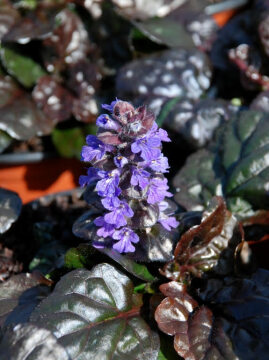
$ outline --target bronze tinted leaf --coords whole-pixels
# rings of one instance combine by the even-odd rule
[[[233,264],[234,252],[237,245],[242,241],[243,235],[241,228],[237,222],[236,218],[227,210],[224,200],[220,197],[214,197],[210,203],[208,210],[203,213],[201,224],[193,227],[183,234],[176,247],[174,254],[175,260],[167,264],[165,268],[165,273],[167,277],[174,279],[179,279],[182,281],[190,280],[191,276],[201,277],[204,272],[214,269],[217,273],[226,274],[230,272],[233,268]]]
[[[227,337],[221,329],[218,323],[214,318],[210,309],[204,306],[199,307],[197,302],[186,292],[186,286],[177,282],[173,281],[169,283],[161,285],[160,289],[166,297],[157,308],[155,314],[155,318],[160,329],[167,334],[174,336],[174,347],[178,354],[186,360],[211,360],[215,359],[222,360],[237,360],[234,354],[230,343]]]

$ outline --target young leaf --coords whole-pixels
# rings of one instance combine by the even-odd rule
[[[70,360],[70,358],[67,354],[63,346],[58,343],[56,337],[49,331],[35,324],[20,324],[13,327],[8,327],[4,332],[0,344],[0,359],[19,360],[33,360],[31,359],[40,360]]]
[[[200,225],[193,227],[183,234],[176,247],[174,254],[174,260],[165,266],[165,275],[169,278],[174,279],[178,279],[183,282],[190,280],[191,276],[200,277],[207,271],[214,269],[214,271],[220,274],[228,274],[233,268],[233,261],[235,248],[242,240],[243,233],[234,216],[227,210],[223,199],[215,196],[212,200],[207,211],[205,211]]]
[[[2,234],[7,231],[18,218],[21,212],[22,204],[22,202],[20,198],[17,193],[14,192],[6,189],[0,188],[0,234]]]
[[[145,360],[153,360],[157,359],[159,348],[159,338],[149,327],[140,316],[141,298],[133,295],[133,284],[128,278],[109,264],[99,264],[90,271],[83,269],[74,270],[63,277],[57,284],[52,294],[42,302],[32,315],[31,321],[41,321],[44,327],[52,331],[57,338],[59,343],[64,346],[71,358],[79,360],[86,359],[113,359],[130,357]]]
[[[37,273],[30,274],[28,273],[24,273],[12,276],[10,279],[0,285],[0,325],[7,325],[12,323],[14,324],[27,322],[33,309],[38,305],[40,301],[48,295],[50,291],[49,284],[50,286],[50,281]]]
[[[173,281],[160,286],[160,289],[166,297],[157,308],[155,314],[155,318],[160,329],[167,334],[174,336],[174,347],[178,354],[186,360],[211,360],[215,359],[222,360],[235,360],[237,359],[233,352],[231,345],[226,336],[216,322],[210,309],[204,306],[199,308],[197,303],[192,297],[187,294],[185,285]]]
[[[8,48],[1,46],[0,55],[3,64],[6,69],[10,75],[14,76],[16,80],[26,87],[31,87],[36,84],[36,83],[40,77],[46,74],[45,70],[37,63],[30,58],[19,54],[12,50]]]

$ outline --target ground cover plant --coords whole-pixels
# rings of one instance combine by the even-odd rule
[[[83,166],[78,189],[45,197],[24,205],[16,193],[0,188],[0,359],[23,360],[90,360],[95,359],[184,360],[266,360],[269,349],[269,277],[267,256],[269,233],[269,140],[267,23],[269,10],[268,1],[232,2],[238,13],[221,28],[210,14],[224,2],[192,1],[148,1],[145,7],[138,1],[4,1],[0,2],[1,73],[0,91],[3,95],[0,104],[1,142],[4,153],[15,150],[54,145],[63,156],[80,156]]]

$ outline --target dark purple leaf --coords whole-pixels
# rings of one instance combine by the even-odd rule
[[[134,61],[124,66],[119,72],[116,81],[116,86],[119,97],[129,99],[138,104],[145,103],[155,114],[159,113],[163,105],[167,100],[179,97],[185,97],[193,99],[197,99],[210,87],[211,69],[208,59],[206,55],[196,50],[176,49],[178,50],[169,50]]]
[[[15,22],[19,20],[20,16],[17,10],[13,7],[12,3],[8,0],[1,0],[0,7],[0,41],[3,37],[9,30]]]
[[[47,70],[50,72],[63,69],[67,66],[73,65],[85,59],[91,50],[91,44],[90,44],[87,32],[80,18],[73,12],[68,9],[63,9],[56,17],[56,22],[58,25],[54,30],[51,36],[46,38],[43,43],[45,47],[46,51],[44,54],[46,66]]]
[[[21,262],[17,261],[12,250],[6,247],[3,247],[1,243],[0,244],[0,282],[4,281],[12,275],[17,273],[21,273],[22,269],[23,269],[23,265]]]
[[[211,360],[215,359],[222,360],[237,360],[234,354],[229,341],[215,320],[210,309],[204,306],[199,307],[197,302],[187,293],[185,285],[173,281],[169,283],[161,285],[160,289],[166,297],[157,308],[155,314],[155,318],[160,329],[167,334],[174,336],[174,347],[178,354],[186,360]]]
[[[183,282],[190,281],[191,276],[197,277],[201,277],[203,273],[213,269],[216,273],[223,274],[230,273],[233,269],[233,263],[235,248],[242,241],[243,235],[242,230],[236,219],[226,208],[224,201],[221,197],[216,197],[212,199],[207,210],[203,214],[202,220],[200,226],[194,226],[181,236],[174,253],[174,260],[166,265],[164,273],[169,278],[174,279],[178,279]]]
[[[129,357],[144,360],[157,360],[159,348],[159,338],[149,327],[140,316],[141,296],[133,294],[133,284],[128,278],[109,264],[99,264],[90,271],[84,269],[74,270],[63,277],[57,284],[52,294],[40,304],[31,317],[32,321],[41,322],[44,327],[50,330],[58,338],[58,342],[66,349],[70,357],[77,360],[88,359]]]
[[[49,36],[53,30],[54,26],[54,22],[55,14],[48,14],[42,11],[38,11],[36,12],[30,12],[25,16],[18,20],[8,31],[3,38],[3,41],[8,42],[16,42],[21,44],[25,44],[33,40],[38,40],[43,39]]]
[[[258,96],[253,100],[250,106],[250,109],[254,110],[263,111],[269,113],[269,91],[262,91],[264,92],[260,92]]]
[[[173,179],[173,184],[177,192],[175,199],[180,205],[184,206],[188,210],[202,210],[213,195],[221,195],[225,197],[229,210],[241,218],[245,218],[253,215],[255,209],[268,209],[268,201],[267,180],[269,172],[267,157],[268,159],[268,142],[269,122],[267,113],[250,110],[248,111],[241,111],[237,113],[218,131],[217,144],[213,144],[210,148],[197,151],[188,158],[185,164]]]
[[[45,116],[36,106],[28,94],[18,87],[9,76],[0,76],[0,129],[5,131],[12,137],[21,140],[27,140],[32,138],[37,135],[42,135],[49,134],[53,128],[55,124],[54,120]]]
[[[41,300],[49,294],[51,282],[44,277],[39,273],[28,274],[28,273],[24,274],[15,275],[5,282],[0,285],[0,325],[6,324],[7,325],[12,323],[14,324],[23,323],[28,321],[31,313]]]
[[[48,118],[52,119],[55,123],[66,120],[71,116],[72,109],[73,103],[73,98],[71,94],[62,86],[58,83],[50,76],[44,76],[39,79],[37,84],[34,89],[32,95],[37,105],[44,113]]]
[[[233,344],[234,351],[240,359],[248,360],[257,359],[266,359],[269,349],[268,333],[269,329],[269,290],[268,292],[269,271],[260,269],[249,278],[226,277],[223,279],[208,279],[203,288],[198,290],[200,298],[213,308],[216,313],[222,318],[222,324],[226,333],[230,338]]]
[[[189,143],[191,147],[199,148],[204,146],[213,137],[215,130],[229,118],[229,113],[228,104],[221,100],[204,99],[197,102],[189,99],[179,99],[176,103],[164,105],[163,109],[159,116],[161,117],[163,112],[165,112],[165,117],[164,124],[169,128],[179,134]]]
[[[1,338],[0,347],[0,356],[2,359],[15,360],[33,360],[31,359],[40,360],[71,360],[64,349],[57,341],[56,337],[49,331],[40,327],[40,324],[20,324],[13,327],[9,327],[4,330]]]
[[[129,19],[135,19],[144,20],[153,17],[157,16],[161,17],[166,15],[187,1],[185,0],[147,0],[147,2],[141,2],[138,0],[125,1],[119,0],[112,0],[112,1],[116,8],[121,14]]]
[[[6,189],[0,188],[0,234],[2,234],[8,230],[9,230],[12,225],[18,218],[21,212],[22,204],[22,202],[20,198],[17,193],[14,192]]]

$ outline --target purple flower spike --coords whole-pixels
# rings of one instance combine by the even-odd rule
[[[131,244],[133,243],[137,243],[139,242],[139,238],[137,234],[133,231],[127,227],[123,227],[122,229],[114,231],[113,236],[112,236],[114,240],[120,240],[113,245],[113,249],[114,249],[121,253],[134,252],[136,248]]]
[[[96,196],[92,196],[91,205],[102,212],[94,221],[96,228],[96,238],[92,242],[95,247],[113,246],[115,250],[121,253],[135,252],[135,244],[139,242],[138,231],[150,232],[152,227],[158,222],[169,232],[179,224],[173,216],[174,211],[165,198],[171,196],[164,173],[168,172],[169,167],[168,160],[161,152],[162,142],[170,141],[166,131],[158,128],[154,115],[144,106],[136,108],[128,102],[117,99],[110,104],[105,104],[101,106],[110,112],[110,115],[102,114],[97,118],[96,123],[98,127],[97,136],[90,135],[86,137],[87,145],[82,148],[82,161],[90,162],[91,166],[88,170],[87,175],[82,175],[79,180],[81,187],[96,185],[93,191],[101,198],[94,203]],[[145,220],[140,218],[145,216]]]
[[[96,125],[101,128],[109,130],[113,130],[117,131],[121,128],[120,124],[113,120],[107,115],[105,114],[103,114],[99,116],[96,121]]]
[[[134,214],[127,202],[123,201],[121,201],[118,206],[114,208],[111,212],[107,213],[104,217],[105,221],[110,224],[113,224],[118,228],[127,224],[126,218],[125,217],[131,218]]]

